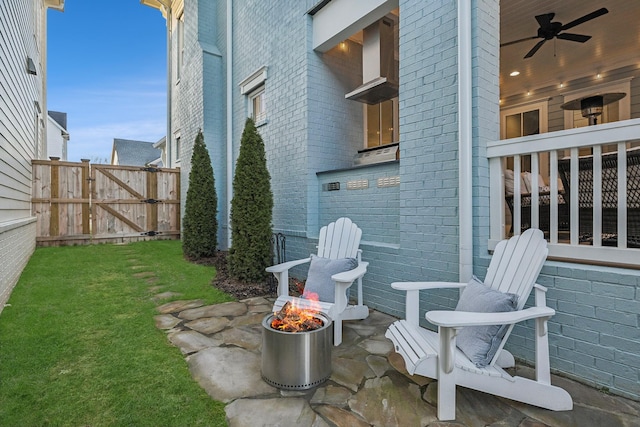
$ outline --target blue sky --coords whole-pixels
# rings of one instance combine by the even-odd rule
[[[113,0],[107,3],[90,0],[66,0],[64,12],[48,10],[48,22],[47,105],[49,110],[66,112],[70,139],[68,145],[68,161],[76,161],[85,158],[94,162],[109,163],[114,138],[131,139],[156,142],[166,134],[166,22],[158,10],[140,4],[139,0]]]

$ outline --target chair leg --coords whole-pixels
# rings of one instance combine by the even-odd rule
[[[440,349],[440,353],[438,357],[438,370],[437,389],[438,393],[437,412],[438,419],[442,421],[451,420],[455,420],[456,414],[456,379],[453,358],[454,354],[456,330],[452,328],[439,327]]]
[[[342,342],[342,320],[341,318],[333,321],[334,341],[334,346],[339,346]]]
[[[536,318],[536,332],[535,351],[536,349],[535,360],[536,364],[535,368],[536,380],[542,384],[551,385],[551,379],[549,355],[547,325],[547,318]]]

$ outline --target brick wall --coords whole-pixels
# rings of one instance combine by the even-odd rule
[[[190,162],[193,151],[193,146],[198,130],[202,130],[207,148],[212,162],[218,200],[218,245],[222,248],[226,247],[226,233],[227,227],[226,214],[226,166],[225,111],[224,98],[226,83],[223,72],[222,54],[219,48],[219,31],[224,32],[224,25],[220,31],[219,13],[224,17],[224,9],[218,10],[217,2],[199,1],[197,2],[185,2],[184,11],[184,51],[183,64],[179,81],[172,82],[173,95],[172,110],[172,140],[179,133],[181,140],[180,158],[182,206],[183,212],[187,193],[191,168]],[[173,62],[175,70],[177,62],[177,35],[172,38],[173,44]],[[223,38],[221,47],[225,47]]]
[[[311,49],[311,18],[304,13],[316,2],[281,1],[277,7],[257,0],[234,1],[234,49],[233,138],[236,157],[246,114],[246,97],[240,94],[236,84],[264,65],[268,67],[266,86],[267,122],[258,129],[265,142],[274,195],[274,231],[286,233],[287,260],[305,257],[315,251],[318,228],[339,216],[348,215],[363,229],[363,258],[371,264],[364,278],[365,303],[371,307],[400,317],[404,315],[404,294],[390,289],[390,282],[425,280],[458,281],[458,226],[457,17],[456,2],[420,2],[413,0],[400,0],[400,162],[349,170],[354,154],[362,145],[362,105],[344,100],[344,94],[361,84],[359,45],[349,42],[346,50],[335,48],[321,55]],[[549,288],[548,303],[558,311],[549,323],[552,369],[622,395],[639,399],[640,341],[638,319],[640,311],[640,275],[636,271],[554,262],[547,261],[538,282]],[[473,11],[473,175],[474,273],[483,278],[491,257],[487,250],[489,212],[488,171],[485,150],[487,141],[499,138],[499,90],[497,74],[499,57],[499,4],[493,0],[478,0]],[[531,323],[516,327],[507,348],[520,358],[531,362],[534,348]],[[458,291],[435,291],[421,296],[421,311],[455,307]],[[224,71],[223,9],[217,9],[215,37],[223,56],[222,64],[202,62],[205,69],[221,66]],[[376,182],[381,175],[400,176],[400,186],[377,188]],[[368,181],[368,189],[346,190],[347,181]],[[205,74],[203,86],[222,85],[216,76]],[[323,183],[340,182],[340,191],[322,191]],[[291,274],[303,278],[307,270],[302,266]],[[198,106],[185,100],[185,115]],[[216,182],[224,180],[216,170]],[[211,99],[225,101],[221,94]]]
[[[348,217],[363,230],[363,240],[380,244],[398,246],[399,242],[399,185],[398,162],[391,162],[352,169],[318,173],[319,197],[319,220],[322,225],[327,224],[343,216]],[[339,191],[330,191],[325,187],[330,183],[339,183]]]
[[[35,248],[36,236],[36,225],[35,218],[28,219],[6,223],[0,227],[0,313],[8,300],[12,290],[18,281],[22,272]]]
[[[399,280],[458,280],[458,188],[457,87],[456,2],[418,2],[400,0],[400,225],[400,262],[395,262],[388,266],[387,283]],[[439,292],[434,296],[423,297],[422,304],[425,309],[436,308],[439,304],[452,305],[457,295],[451,292]],[[381,301],[380,309],[400,315],[404,312],[404,295],[391,293],[388,298]],[[397,313],[398,306],[403,310]]]
[[[551,368],[593,386],[636,399],[640,396],[640,331],[638,327],[640,308],[640,272],[613,268],[573,265],[566,263],[547,261],[537,282],[548,288],[547,304],[558,312],[549,320]],[[515,328],[507,346],[516,356],[531,362],[534,348],[533,337],[533,322],[528,322]],[[532,297],[527,304],[533,304]]]
[[[307,158],[307,113],[308,93],[306,72],[307,38],[309,22],[304,13],[312,2],[290,1],[279,2],[276,8],[271,3],[254,0],[234,1],[234,82],[239,83],[263,66],[268,67],[265,88],[266,123],[257,128],[265,144],[268,169],[271,175],[271,186],[274,197],[273,222],[275,232],[285,232],[293,235],[306,232],[308,163]],[[234,158],[238,157],[241,135],[247,115],[247,96],[241,95],[236,83],[233,96],[234,126]]]

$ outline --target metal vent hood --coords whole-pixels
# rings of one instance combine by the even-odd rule
[[[398,87],[397,68],[395,64],[394,53],[394,21],[388,18],[384,18],[363,29],[362,65],[363,69],[363,84],[351,92],[345,95],[346,99],[357,101],[373,105],[393,98],[398,96]]]

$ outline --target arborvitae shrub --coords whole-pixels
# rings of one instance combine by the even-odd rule
[[[196,137],[191,162],[191,170],[189,176],[189,185],[185,205],[185,213],[183,219],[182,242],[183,254],[187,259],[196,260],[214,256],[217,244],[217,198],[213,170],[209,154],[206,148],[203,134],[200,130]]]
[[[239,156],[237,160],[233,184],[233,198],[231,204],[231,221],[232,243],[228,256],[228,266],[230,275],[238,279],[249,282],[257,282],[265,280],[268,276],[264,269],[271,264],[271,249],[273,196],[270,185],[270,176],[267,169],[264,143],[256,128],[253,120],[249,118],[246,122],[241,141]]]

